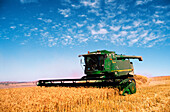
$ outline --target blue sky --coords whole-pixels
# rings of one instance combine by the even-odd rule
[[[0,77],[0,81],[30,81],[42,78],[54,78],[75,77],[79,77],[83,76],[83,71],[79,63],[78,55],[87,53],[87,51],[92,51],[106,49],[106,50],[115,51],[119,54],[134,55],[143,56],[144,62],[139,62],[138,60],[134,60],[135,73],[150,76],[155,76],[170,75],[170,59],[169,61],[170,53],[170,0],[92,0],[0,0]]]

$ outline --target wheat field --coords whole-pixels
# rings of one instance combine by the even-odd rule
[[[0,89],[0,112],[56,112],[152,112],[150,111],[157,112],[169,112],[170,110],[170,84],[162,84],[164,85],[149,86],[137,88],[137,93],[131,95],[123,96],[119,95],[119,93],[117,89],[109,88],[91,88],[93,87],[88,88],[80,87],[76,88],[72,87],[32,87],[18,88]]]

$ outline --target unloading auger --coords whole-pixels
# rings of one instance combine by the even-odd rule
[[[108,87],[117,87],[122,95],[125,95],[125,93],[130,94],[136,93],[136,83],[134,77],[135,74],[134,73],[133,63],[129,61],[131,60],[129,59],[138,59],[139,61],[143,61],[142,57],[140,56],[135,56],[119,55],[112,51],[102,50],[97,50],[99,51],[91,52],[88,51],[88,54],[79,55],[79,57],[84,57],[84,61],[85,71],[84,69],[85,76],[79,79],[58,79],[44,80],[40,80],[37,82],[37,86],[65,86],[69,87],[86,86]]]

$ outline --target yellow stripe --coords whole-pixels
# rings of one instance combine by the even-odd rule
[[[119,72],[126,71],[132,71],[132,69],[126,69],[124,70],[113,70],[110,72],[115,72],[115,71]]]

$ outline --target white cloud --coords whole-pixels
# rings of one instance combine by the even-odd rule
[[[164,23],[164,21],[158,20],[155,22],[157,24]]]
[[[105,12],[107,16],[107,18],[113,18],[117,15],[113,12],[111,12],[107,10]]]
[[[121,39],[117,39],[117,43],[120,45],[126,45],[125,39],[123,38],[119,38]]]
[[[112,38],[116,39],[120,37],[122,35],[118,34],[113,34],[113,37]]]
[[[157,24],[164,23],[164,21],[158,20],[153,19],[152,21]]]
[[[121,11],[126,11],[127,10],[125,6],[126,5],[119,5],[118,9],[123,10]]]
[[[133,39],[128,42],[129,44],[129,46],[131,46],[136,43],[138,42],[139,38],[135,38],[137,39]]]
[[[86,38],[80,37],[79,40],[80,43],[85,42],[89,41],[88,40],[88,38]]]
[[[58,27],[60,25],[55,25],[51,27],[54,28],[54,29]]]
[[[101,29],[98,31],[91,30],[92,35],[97,34],[107,34],[109,32],[105,29]]]
[[[120,26],[114,26],[116,27],[110,26],[111,31],[112,30],[117,31],[122,27]]]
[[[15,26],[10,26],[11,29],[15,29],[17,27]]]
[[[47,27],[43,27],[44,30],[47,30]]]
[[[147,47],[152,47],[157,43],[163,41],[165,41],[165,39],[161,38],[162,39],[158,39],[148,45]]]
[[[115,0],[105,0],[106,5],[108,3],[115,2]]]
[[[140,35],[141,38],[142,36],[142,38],[147,36],[148,35],[148,31],[146,31],[146,32]]]
[[[30,31],[37,31],[39,29],[37,28],[34,28],[30,29]]]
[[[146,3],[153,1],[151,0],[137,0],[136,3],[136,5],[141,5],[148,4]]]
[[[147,26],[151,23],[149,22],[145,22],[147,23],[143,23],[142,25]]]
[[[131,26],[123,26],[122,29],[131,29],[133,27]]]
[[[37,19],[45,22],[46,23],[51,23],[52,21],[52,19],[48,19],[38,18]]]
[[[154,14],[153,16],[158,18],[159,16],[160,15]]]
[[[42,20],[42,18],[37,18],[38,20]]]
[[[98,26],[101,28],[107,25],[103,22],[99,22],[101,23],[98,23]]]
[[[134,21],[133,24],[136,28],[137,27],[140,25],[140,21]]]
[[[88,30],[90,30],[91,31],[95,26],[93,23],[91,26],[87,26]]]
[[[128,34],[127,39],[133,39],[137,37],[139,35],[135,33],[133,33],[129,35]]]
[[[52,39],[48,39],[49,42],[52,42],[54,40]]]
[[[51,19],[44,19],[44,22],[49,23],[53,22],[52,21]]]
[[[64,16],[65,17],[69,17],[71,14],[70,10],[71,11],[68,7],[68,9],[58,9],[58,12]]]
[[[166,9],[170,7],[170,6],[154,6],[155,8],[162,9]]]
[[[98,9],[92,9],[87,11],[89,12],[87,13],[93,13],[97,16],[103,15],[101,13],[100,14]]]
[[[111,40],[110,41],[115,44],[115,43],[120,41],[121,37],[120,39],[121,34],[114,34],[111,36]]]
[[[75,24],[79,27],[81,27],[85,24],[81,24],[77,23]]]
[[[128,32],[126,31],[122,31],[120,32],[121,36],[126,36]]]
[[[153,47],[154,44],[151,44],[146,47]]]
[[[31,33],[24,33],[24,36],[29,37],[31,36]]]
[[[80,17],[87,17],[87,15],[77,15]]]
[[[76,9],[78,9],[82,6],[79,5],[76,5],[72,4],[71,6]]]
[[[100,6],[100,0],[95,0],[92,2],[93,1],[81,0],[83,1],[79,2],[85,6],[89,6],[93,8],[99,8]]]
[[[55,38],[51,36],[49,36],[47,41],[49,42],[47,43],[49,47],[52,47],[56,45],[58,40],[58,38]]]
[[[154,4],[151,4],[151,9],[144,6],[150,4],[152,0],[138,0],[134,1],[132,0],[119,3],[119,1],[115,0],[104,0],[102,3],[101,0],[81,0],[76,3],[70,0],[67,3],[62,1],[61,2],[62,7],[57,10],[59,15],[65,17],[74,17],[67,20],[58,21],[51,19],[45,18],[45,14],[43,13],[34,16],[36,20],[42,23],[38,26],[34,25],[28,28],[28,26],[24,24],[22,27],[25,31],[22,35],[29,36],[34,36],[36,32],[36,34],[40,36],[45,44],[51,46],[55,45],[56,43],[54,39],[54,36],[60,37],[57,42],[64,45],[73,44],[78,44],[84,42],[91,41],[93,38],[93,42],[101,40],[102,37],[109,42],[117,42],[117,45],[122,45],[126,44],[131,46],[135,44],[139,46],[142,45],[146,46],[158,39],[164,32],[168,31],[168,27],[166,23],[168,23],[167,16],[170,15],[166,10],[169,5],[160,6],[154,6]],[[123,12],[133,6],[136,5],[135,10],[137,11],[131,11],[127,13]],[[19,0],[24,3],[29,3],[37,1],[37,2],[40,0]],[[15,27],[11,21],[11,25],[7,28],[11,29],[19,28],[19,24]],[[45,26],[45,23],[54,23],[49,26]],[[48,10],[52,10],[54,13],[54,7]],[[53,30],[50,32],[46,32],[51,29]],[[55,19],[58,15],[54,15]],[[26,31],[30,31],[31,35]],[[82,12],[79,10],[85,10]],[[101,8],[102,4],[104,6]],[[154,13],[152,10],[154,8]],[[159,29],[164,29],[162,31]],[[72,25],[69,23],[72,22]],[[77,17],[77,19],[73,18]],[[73,38],[70,37],[73,36]]]
[[[67,45],[74,44],[72,42],[73,38],[70,36],[69,36],[60,37],[63,39],[62,42],[63,45]]]
[[[139,31],[130,31],[131,34],[134,34],[138,32]]]
[[[151,20],[154,22],[156,22],[156,20],[154,19]]]
[[[57,44],[58,38],[50,37],[48,37],[48,46],[51,47],[55,46]]]
[[[43,31],[39,34],[41,34],[42,38],[43,39],[47,38],[52,37],[50,33],[48,32],[43,32]]]
[[[143,4],[143,1],[138,1],[140,0],[136,1],[136,5],[140,5]]]
[[[154,35],[156,34],[150,33],[149,36],[144,38],[143,43],[144,44],[146,44],[150,41],[157,39],[159,36]]]

